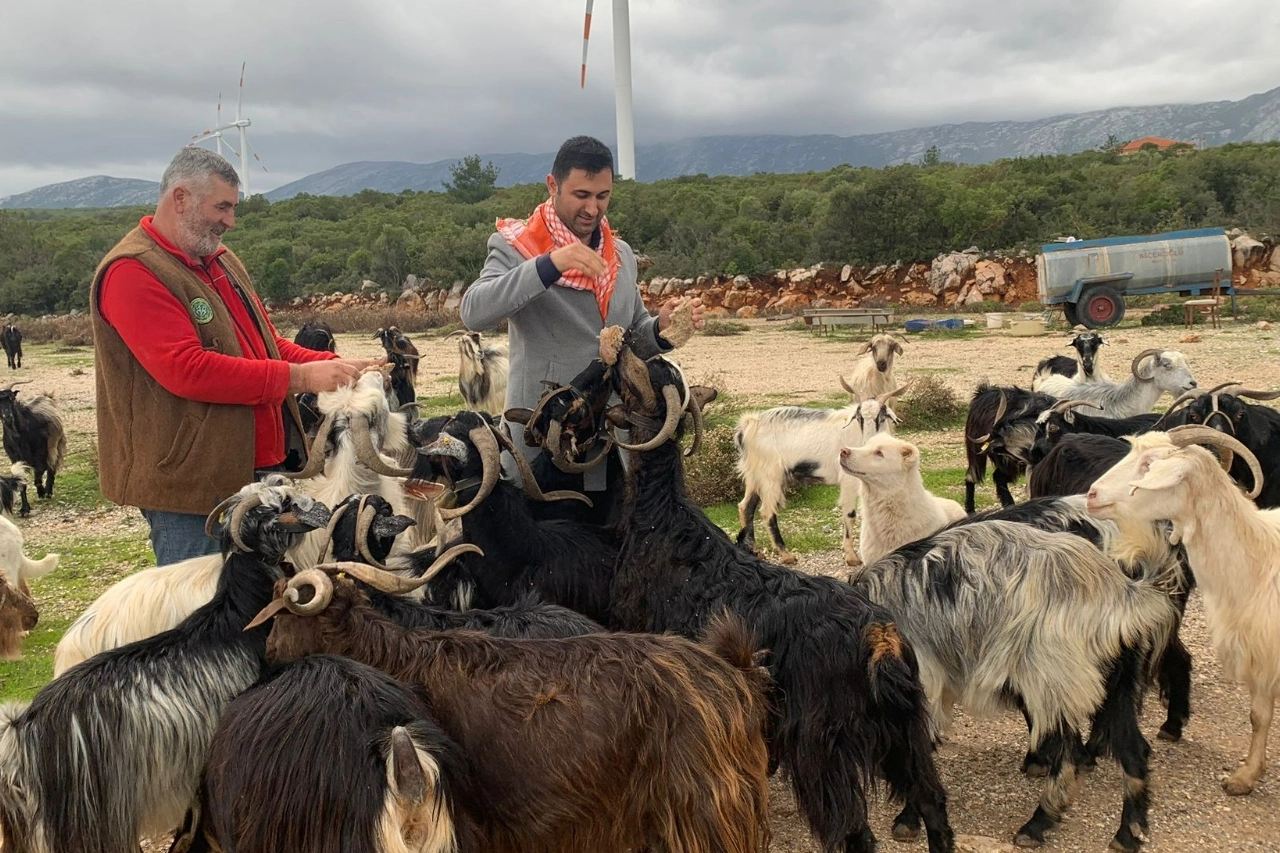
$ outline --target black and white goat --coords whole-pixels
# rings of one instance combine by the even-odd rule
[[[1100,519],[1170,520],[1175,538],[1181,543],[1204,596],[1206,620],[1217,656],[1227,676],[1243,682],[1249,693],[1252,736],[1246,761],[1223,781],[1224,790],[1231,795],[1250,794],[1266,767],[1266,746],[1280,684],[1280,512],[1260,509],[1253,502],[1264,483],[1261,466],[1249,449],[1231,436],[1200,425],[1187,425],[1164,433],[1154,432],[1131,438],[1132,448],[1129,454],[1094,484],[1087,496],[1088,511]],[[1196,444],[1207,444],[1244,457],[1255,483],[1248,494],[1241,491],[1210,452]]]
[[[1100,408],[1098,404],[1081,400],[1060,400],[1036,418],[1036,433],[1031,447],[1027,453],[1027,461],[1033,466],[1038,465],[1053,446],[1065,436],[1079,433],[1108,436],[1115,438],[1146,432],[1168,422],[1166,415],[1155,413],[1144,413],[1124,418],[1112,418],[1093,416],[1075,410],[1083,407]]]
[[[244,631],[254,614],[270,602],[284,553],[301,532],[324,525],[329,510],[271,476],[265,483],[248,485],[214,511],[230,513],[222,537],[226,563],[214,598],[173,630],[94,657],[53,680],[25,707],[11,704],[0,710],[0,829],[7,853],[43,853],[74,850],[80,853],[117,853],[137,849],[138,838],[174,830],[190,805],[211,736],[224,706],[259,677],[265,653],[267,630]]]
[[[766,526],[780,562],[787,565],[796,563],[796,556],[787,550],[778,522],[777,510],[785,505],[787,487],[821,484],[839,484],[843,545],[847,562],[859,561],[852,544],[859,488],[857,479],[842,474],[839,463],[840,447],[859,447],[868,437],[883,432],[891,432],[899,420],[892,408],[892,401],[906,389],[906,385],[864,401],[846,384],[854,400],[841,409],[814,409],[788,405],[741,415],[733,435],[738,452],[737,469],[744,482],[744,496],[738,504],[740,529],[736,541],[751,552],[756,552],[755,519],[758,510]]]
[[[466,409],[499,416],[504,410],[509,368],[508,350],[505,346],[486,344],[478,331],[460,330],[450,333],[448,337],[458,336],[458,347],[460,359],[458,387]]]
[[[1165,587],[1173,580],[1158,574],[1131,577],[1097,548],[1076,535],[1044,532],[1025,524],[1002,521],[977,521],[957,525],[907,545],[868,566],[852,581],[854,588],[888,610],[915,652],[936,725],[945,731],[954,701],[978,715],[1016,706],[1024,709],[1031,727],[1031,744],[1045,755],[1051,768],[1038,808],[1014,836],[1017,846],[1040,846],[1071,803],[1080,734],[1092,725],[1091,745],[1116,757],[1125,775],[1121,821],[1111,846],[1131,853],[1139,848],[1148,824],[1148,745],[1137,724],[1144,680],[1143,659],[1150,649],[1161,648],[1177,617]]]
[[[329,324],[321,320],[310,320],[303,324],[295,335],[293,342],[298,345],[315,351],[328,352],[336,352],[336,339]]]
[[[1183,353],[1171,350],[1147,349],[1136,355],[1131,364],[1131,374],[1124,382],[1102,381],[1080,382],[1057,376],[1046,377],[1039,390],[1058,399],[1088,401],[1099,405],[1101,417],[1122,418],[1150,412],[1164,393],[1177,397],[1197,385]]]
[[[479,849],[466,759],[433,718],[425,700],[411,688],[364,664],[331,655],[312,655],[277,670],[229,702],[212,738],[201,782],[197,824],[189,831],[190,853],[225,850],[240,853],[281,853],[288,850],[321,853],[452,853]]]
[[[1031,384],[1033,390],[1043,391],[1042,384],[1048,376],[1059,376],[1080,382],[1105,381],[1109,380],[1105,372],[1098,369],[1096,360],[1098,351],[1106,342],[1098,333],[1090,331],[1075,334],[1067,346],[1074,348],[1078,354],[1074,358],[1061,355],[1049,357],[1038,363]]]
[[[536,520],[524,495],[511,482],[499,479],[501,448],[509,449],[519,465],[525,460],[484,413],[462,411],[443,424],[432,442],[419,450],[420,458],[405,488],[412,495],[437,502],[447,495],[462,505],[438,510],[444,521],[461,520],[463,541],[479,546],[485,557],[465,557],[448,569],[428,588],[433,601],[447,601],[459,607],[489,607],[514,604],[533,592],[543,601],[568,607],[604,625],[610,622],[610,592],[618,545],[612,534],[595,526],[562,519]],[[527,467],[523,474],[524,493],[533,500],[584,499],[580,493],[542,492]],[[415,559],[413,555],[403,555],[393,566]]]
[[[415,345],[395,326],[378,329],[373,337],[381,343],[390,361],[393,353],[402,357],[402,361],[408,372],[409,383],[415,387],[418,373],[419,353]]]
[[[975,487],[984,480],[988,461],[993,465],[992,478],[1000,504],[1008,506],[1015,502],[1008,486],[1025,472],[1028,461],[1028,453],[1035,440],[1037,418],[1055,404],[1054,399],[1045,394],[1012,386],[993,386],[983,381],[976,389],[967,412],[964,433],[967,464],[965,479],[965,511],[975,512]]]
[[[65,459],[67,450],[67,437],[61,414],[48,395],[39,395],[26,404],[19,402],[13,387],[33,380],[17,380],[0,390],[0,421],[3,425],[3,446],[11,462],[28,464],[33,471],[37,495],[42,498],[52,498],[55,475]]]
[[[771,650],[767,661],[773,680],[770,733],[771,759],[788,777],[801,812],[823,851],[871,851],[876,843],[868,822],[866,798],[871,779],[882,775],[892,798],[906,801],[913,814],[923,814],[931,853],[953,850],[944,790],[932,757],[925,698],[917,677],[915,656],[886,611],[846,584],[767,563],[737,546],[687,496],[678,437],[680,420],[687,407],[700,431],[701,405],[715,396],[712,389],[688,387],[676,365],[660,355],[644,362],[627,345],[621,350],[617,379],[622,402],[610,417],[630,426],[634,457],[622,523],[624,538],[614,582],[612,608],[617,626],[630,630],[677,633],[694,638],[704,629],[712,615],[726,609],[744,619],[760,646]],[[897,823],[894,837],[913,838],[919,829]]]
[[[1280,411],[1267,406],[1248,403],[1245,399],[1270,400],[1280,397],[1280,392],[1245,389],[1235,382],[1220,386],[1194,398],[1180,411],[1184,413],[1183,422],[1193,425],[1202,425],[1234,437],[1250,451],[1258,461],[1263,473],[1263,484],[1254,501],[1264,509],[1280,507]],[[1236,458],[1230,473],[1245,488],[1253,490],[1254,482],[1253,472],[1243,458]]]

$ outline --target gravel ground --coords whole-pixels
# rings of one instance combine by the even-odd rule
[[[1225,680],[1210,648],[1198,595],[1192,599],[1182,634],[1194,657],[1193,716],[1180,743],[1170,744],[1154,740],[1164,711],[1153,697],[1143,717],[1143,730],[1153,743],[1150,851],[1280,851],[1280,786],[1274,773],[1265,777],[1250,797],[1229,798],[1219,784],[1244,756],[1249,732],[1247,696],[1240,687]],[[993,719],[973,719],[962,712],[937,758],[950,795],[950,818],[964,850],[1002,850],[1036,805],[1041,784],[1018,773],[1026,739],[1021,717],[1013,712]],[[812,400],[836,391],[837,373],[848,368],[858,343],[784,330],[779,323],[751,321],[749,333],[728,337],[696,337],[678,356],[690,377],[735,395],[775,402],[781,399]],[[1279,385],[1277,333],[1229,324],[1222,331],[1196,329],[1196,340],[1181,341],[1185,332],[1176,328],[1112,330],[1099,362],[1113,376],[1124,376],[1131,357],[1147,347],[1175,348],[1185,352],[1202,387],[1237,379],[1257,388]],[[1027,385],[1037,360],[1066,351],[1061,330],[1039,338],[1016,338],[997,330],[972,339],[912,334],[898,363],[899,377],[935,374],[965,400],[979,380]],[[1118,824],[1122,778],[1114,762],[1104,761],[1080,783],[1077,801],[1046,850],[1104,850]],[[59,365],[62,353],[28,359],[28,366],[13,376],[37,380],[21,393],[52,392],[66,413],[74,453],[93,447],[93,371]],[[135,511],[119,509],[77,514],[54,505],[40,505],[23,526],[32,550],[39,552],[96,532],[145,529]],[[453,342],[414,337],[422,355],[418,394],[425,396],[447,393],[456,379],[457,357]],[[817,851],[783,782],[773,780],[773,850],[785,853]],[[920,437],[932,451],[926,458],[954,468],[964,464],[958,431]],[[845,570],[838,550],[801,556],[798,569],[837,576]],[[886,849],[924,849],[924,841],[900,847],[888,839],[894,810],[876,798],[872,825]],[[340,351],[352,355],[375,355],[378,344],[361,336],[340,336]],[[963,484],[955,483],[947,491],[956,498]]]

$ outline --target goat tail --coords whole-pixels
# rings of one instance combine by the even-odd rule
[[[41,577],[53,571],[59,565],[60,554],[52,553],[39,560],[32,560],[24,555],[22,557],[22,567],[18,575],[25,580],[29,580]]]
[[[766,696],[771,684],[771,678],[767,668],[762,665],[762,661],[767,652],[758,648],[753,634],[740,616],[727,609],[720,614],[710,619],[703,633],[702,643],[718,656],[742,672],[757,695],[762,698]]]
[[[874,702],[896,716],[909,717],[923,708],[923,692],[919,684],[918,667],[914,653],[892,621],[870,623],[864,631],[864,639],[869,655],[867,669]]]
[[[11,465],[10,471],[10,475],[19,480],[21,486],[29,485],[34,474],[32,467],[28,464],[24,462],[16,462]]]

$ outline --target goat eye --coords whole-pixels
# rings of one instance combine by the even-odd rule
[[[1057,433],[1060,429],[1055,425],[1051,425],[1047,427],[1047,432],[1052,433]]]
[[[873,454],[877,457],[883,457],[883,453],[878,450]]]

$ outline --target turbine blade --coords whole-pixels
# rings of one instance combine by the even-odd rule
[[[236,119],[239,120],[241,113],[241,107],[243,92],[244,73],[245,69],[245,63],[242,61],[242,68],[240,77],[236,111]]]
[[[580,88],[585,88],[585,81],[589,36],[591,24],[592,10],[594,0],[586,0],[582,58]]]

